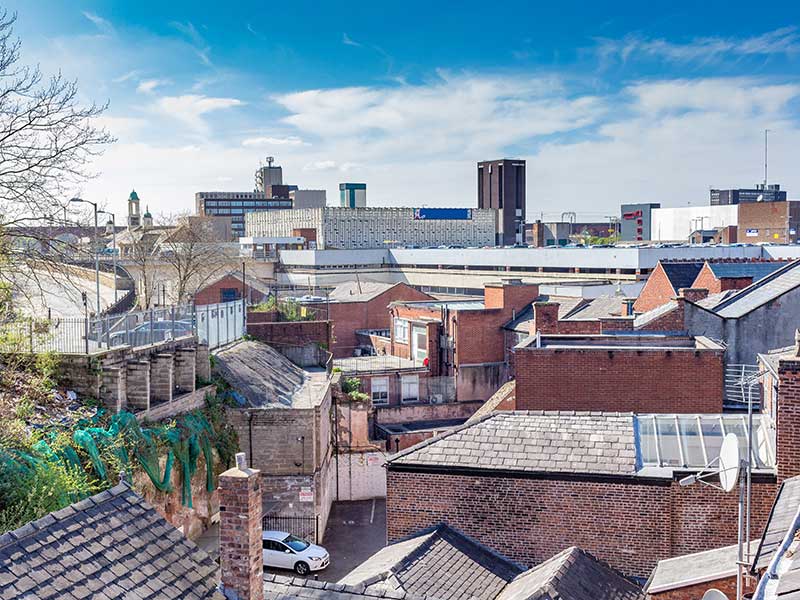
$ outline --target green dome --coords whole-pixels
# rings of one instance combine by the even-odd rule
[[[129,200],[135,201],[139,201],[139,198],[135,190],[132,190],[131,194],[130,192]]]
[[[145,218],[152,218],[152,216],[149,211],[149,207],[146,207],[146,210],[143,216]]]

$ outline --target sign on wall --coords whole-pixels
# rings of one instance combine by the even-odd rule
[[[759,229],[746,229],[746,237],[758,237],[759,233]]]
[[[299,502],[314,502],[314,495],[311,487],[302,487],[299,491]]]
[[[466,208],[416,208],[414,211],[414,220],[472,220],[472,209]]]

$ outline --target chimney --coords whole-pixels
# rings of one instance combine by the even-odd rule
[[[709,290],[702,288],[680,288],[678,291],[678,296],[681,297],[690,302],[698,302],[698,301],[706,298],[709,294]]]
[[[634,308],[635,298],[623,298],[621,306],[621,316],[629,317],[630,316],[634,316],[635,313]]]
[[[219,476],[221,582],[226,597],[241,600],[263,600],[262,507],[262,500],[260,484],[260,471],[246,467],[246,457],[244,453],[236,453],[236,467],[229,469]]]
[[[493,282],[484,284],[484,305],[486,309],[502,309],[506,310],[510,313],[512,309],[521,310],[539,295],[539,289],[537,284],[526,284],[519,278],[504,278],[499,282]]]
[[[529,334],[534,336],[537,332],[546,333],[558,333],[558,316],[559,304],[554,302],[533,302],[533,309],[534,321]]]

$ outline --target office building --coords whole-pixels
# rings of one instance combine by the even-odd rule
[[[366,183],[340,183],[339,187],[340,193],[340,206],[344,208],[362,208],[366,207]]]
[[[494,244],[496,211],[485,209],[453,208],[355,208],[327,207],[286,211],[253,212],[245,216],[247,235],[255,237],[284,237],[301,235],[308,240],[314,238],[316,249],[347,249],[390,248],[402,246],[429,247],[441,246],[480,247]]]
[[[625,204],[621,205],[621,224],[620,237],[621,241],[642,241],[651,239],[652,231],[652,210],[660,208],[660,204],[656,203],[640,203],[638,204]]]
[[[277,165],[273,166],[274,157],[270,156],[266,158],[267,162],[267,166],[260,165],[255,174],[255,190],[263,192],[270,186],[283,184],[282,173],[282,167]]]
[[[288,198],[271,198],[264,192],[254,192],[199,192],[195,194],[196,212],[197,216],[213,216],[230,217],[233,236],[237,238],[245,235],[245,215],[253,212],[286,209],[292,209],[292,200]]]
[[[756,184],[754,188],[744,189],[710,189],[710,205],[728,205],[764,201],[762,202],[787,201],[787,192],[781,190],[779,184]]]
[[[512,245],[524,243],[524,228],[526,213],[525,161],[517,159],[504,159],[479,162],[477,166],[478,172],[478,209],[493,209],[499,211],[495,241],[495,245]]]

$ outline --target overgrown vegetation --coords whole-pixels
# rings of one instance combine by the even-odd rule
[[[356,377],[351,377],[342,379],[342,390],[352,401],[361,402],[367,401],[369,398],[368,394],[361,391],[361,380]]]
[[[275,295],[270,295],[267,299],[260,303],[253,306],[250,310],[254,312],[278,312],[282,321],[302,321],[313,320],[314,316],[311,311],[304,312],[300,304],[292,299],[278,300]]]

